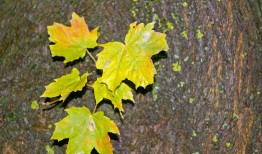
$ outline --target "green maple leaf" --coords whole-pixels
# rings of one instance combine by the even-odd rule
[[[82,89],[85,85],[87,81],[87,77],[89,74],[87,73],[83,74],[80,78],[79,74],[80,74],[78,70],[75,68],[73,68],[71,74],[68,74],[56,79],[55,80],[54,78],[55,82],[53,82],[44,88],[46,88],[45,92],[40,96],[43,97],[50,97],[48,98],[56,97],[61,95],[60,99],[58,100],[65,100],[71,92],[81,91]]]
[[[111,91],[115,91],[120,84],[123,80],[127,79],[133,82],[137,87],[141,86],[145,88],[148,85],[153,83],[156,72],[151,57],[156,54],[163,50],[167,51],[168,47],[167,43],[165,39],[166,35],[162,33],[157,32],[153,31],[154,23],[146,24],[148,25],[132,23],[128,32],[125,38],[125,44],[118,42],[111,42],[101,45],[104,49],[97,55],[98,59],[96,65],[97,68],[103,70],[103,74],[101,78],[101,82],[105,83]]]
[[[56,44],[50,45],[50,49],[52,54],[52,57],[56,56],[60,56],[65,57],[64,63],[70,62],[84,57],[86,53],[86,48],[93,48],[97,46],[97,40],[98,36],[97,32],[98,28],[97,28],[90,32],[86,23],[83,17],[79,17],[76,13],[73,13],[70,22],[72,26],[70,27],[57,23],[53,23],[55,24],[51,26],[48,26],[48,34],[50,35],[49,40],[55,43]]]
[[[93,85],[95,97],[96,103],[97,104],[103,100],[104,98],[110,100],[114,106],[114,108],[118,108],[120,112],[122,112],[124,111],[122,105],[122,100],[130,100],[134,102],[133,97],[132,90],[129,86],[122,82],[118,88],[113,92],[109,90],[107,85],[103,83],[101,83],[101,78],[98,78],[94,83]]]
[[[69,138],[69,140],[66,152],[67,154],[78,153],[90,153],[94,147],[100,154],[110,154],[113,150],[108,133],[109,132],[119,134],[119,131],[115,123],[107,117],[105,117],[103,112],[98,112],[91,114],[89,110],[85,107],[78,108],[73,106],[72,108],[64,110],[69,114],[59,122],[55,124],[56,126],[55,130],[51,138],[52,139],[56,139],[59,141],[66,138]]]

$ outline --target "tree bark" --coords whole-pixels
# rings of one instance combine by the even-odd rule
[[[71,71],[72,65],[66,66],[58,59],[52,59],[50,54],[47,27],[55,22],[68,24],[73,11],[84,17],[91,30],[100,25],[99,30],[101,34],[98,42],[103,43],[110,41],[123,41],[130,24],[135,21],[147,23],[155,21],[156,31],[165,32],[170,49],[167,54],[163,52],[153,58],[158,73],[155,78],[155,84],[145,90],[139,89],[135,97],[136,104],[124,103],[125,119],[121,120],[118,114],[112,111],[112,106],[105,103],[98,108],[117,123],[121,134],[117,140],[112,140],[114,148],[114,153],[195,153],[262,153],[262,135],[261,130],[262,94],[262,62],[262,8],[260,0],[208,0],[194,1],[166,0],[122,1],[118,0],[43,1],[31,0],[11,1],[5,0],[0,5],[0,100],[0,148],[4,154],[13,153],[45,153],[45,146],[51,144],[56,153],[65,153],[66,144],[49,141],[54,129],[54,123],[60,120],[66,115],[63,109],[72,106],[86,106],[92,109],[94,105],[94,98],[91,90],[85,89],[81,96],[72,96],[69,101],[51,109],[41,106],[39,110],[31,110],[30,105],[33,100],[44,101],[38,97],[44,92],[44,86],[50,83],[53,79]],[[88,71],[96,74],[95,67],[90,58],[86,57],[74,65],[82,71]],[[180,73],[173,71],[172,64],[178,62],[181,67]],[[100,47],[92,52],[94,56],[101,51]],[[94,75],[89,79],[91,84],[96,76]],[[53,126],[50,130],[49,125]]]

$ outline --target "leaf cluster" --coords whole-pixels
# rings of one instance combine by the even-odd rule
[[[153,64],[151,57],[163,50],[167,52],[168,48],[165,34],[153,31],[154,23],[150,23],[146,25],[134,23],[130,24],[129,30],[125,38],[125,42],[110,42],[103,44],[97,44],[98,34],[98,27],[90,31],[83,17],[80,17],[74,12],[70,21],[71,27],[56,23],[48,27],[49,40],[54,43],[49,46],[53,57],[57,56],[65,58],[64,63],[71,62],[84,57],[88,54],[95,63],[97,69],[102,70],[102,76],[92,83],[96,104],[93,114],[85,107],[71,107],[65,111],[69,114],[65,118],[55,124],[56,128],[51,138],[59,141],[65,138],[69,138],[69,141],[66,153],[90,153],[94,147],[100,154],[114,152],[107,132],[119,134],[119,130],[114,122],[105,116],[103,112],[96,112],[96,106],[104,99],[110,100],[116,110],[117,108],[121,116],[123,111],[122,100],[130,100],[134,102],[132,88],[123,81],[128,80],[134,83],[135,88],[142,87],[144,88],[154,82],[154,77],[156,70]],[[47,88],[41,97],[46,97],[50,98],[57,97],[54,101],[46,104],[50,104],[66,100],[70,93],[83,90],[87,83],[87,79],[90,74],[87,72],[81,75],[77,68],[73,68],[71,73],[60,77],[56,79],[44,88]],[[98,59],[96,60],[87,49],[93,48],[100,45],[104,49],[97,55]]]

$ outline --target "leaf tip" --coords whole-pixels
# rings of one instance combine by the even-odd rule
[[[145,28],[148,29],[152,30],[153,29],[156,22],[154,21],[152,22],[147,24]]]
[[[74,12],[72,14],[72,18],[80,18],[78,14]]]
[[[130,24],[130,29],[135,27],[137,25],[137,21],[134,22]]]

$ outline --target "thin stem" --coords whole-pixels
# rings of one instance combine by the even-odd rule
[[[95,89],[91,86],[93,85],[86,84],[86,86],[90,89]]]
[[[97,104],[96,104],[93,111],[93,115],[95,113],[97,108]]]
[[[94,62],[96,65],[96,60],[95,59],[87,49],[87,53],[89,56]],[[93,110],[93,115],[95,113],[97,108],[97,104],[96,104]],[[89,87],[87,88],[93,89],[93,87],[91,85],[85,84]]]
[[[51,105],[61,100],[58,98],[50,102],[45,102],[47,103],[43,102],[41,104],[46,106]]]
[[[94,62],[95,64],[96,62],[96,60],[95,59],[87,49],[87,52],[89,56]]]
[[[124,119],[124,118],[121,111],[119,111],[121,118]]]

